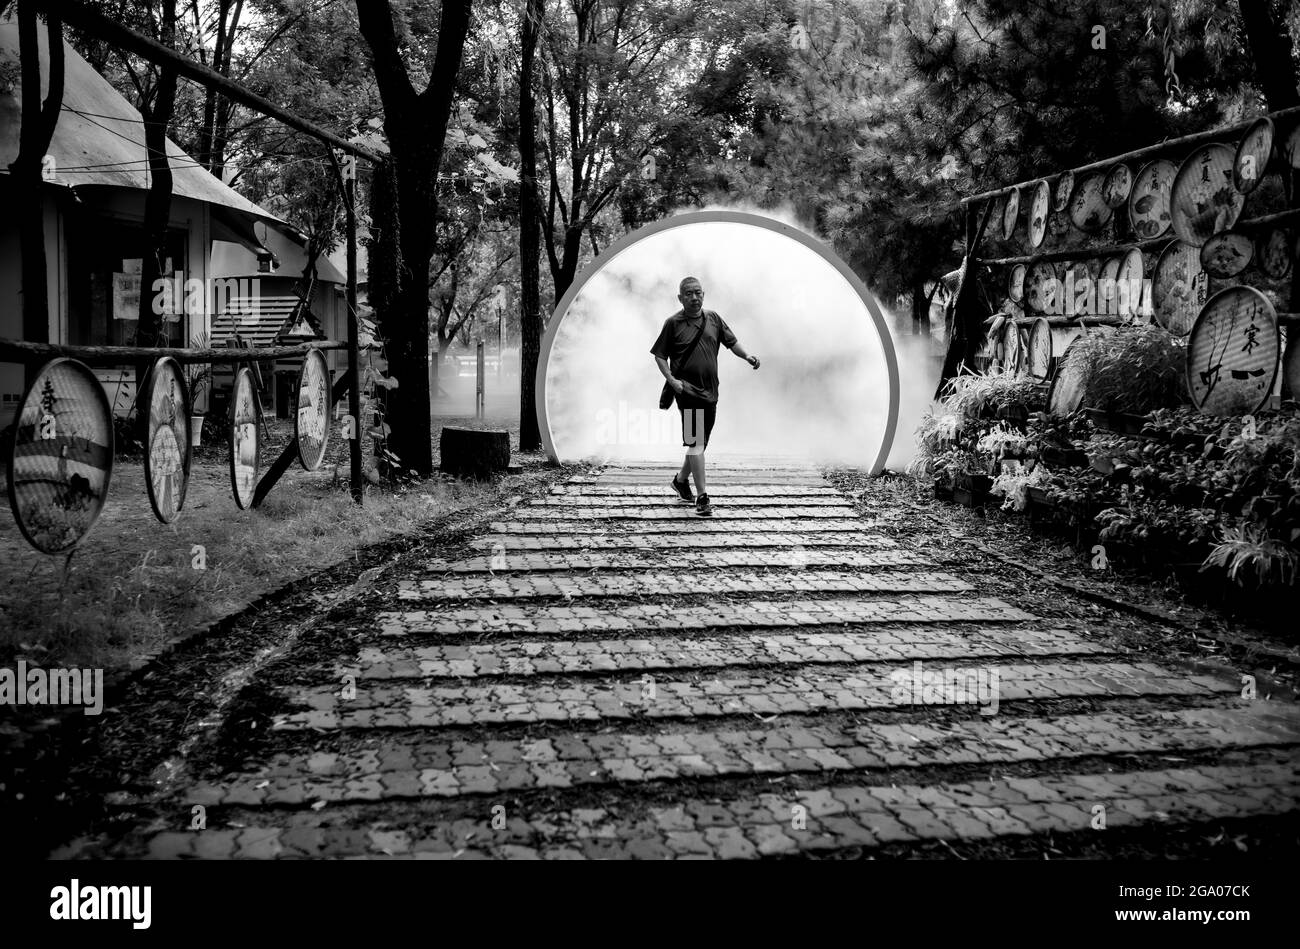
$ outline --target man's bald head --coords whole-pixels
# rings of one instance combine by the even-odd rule
[[[680,282],[678,298],[686,315],[693,318],[702,311],[703,291],[701,283],[697,278],[688,276]]]

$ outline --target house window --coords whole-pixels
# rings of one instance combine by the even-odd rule
[[[68,343],[72,345],[141,345],[147,341],[138,339],[138,308],[145,241],[143,226],[88,211],[80,220],[72,221],[67,233],[68,271]],[[172,228],[167,235],[164,265],[166,274],[179,274],[182,288],[188,270],[186,258],[186,231]],[[186,346],[184,318],[178,307],[176,313],[162,315],[161,330],[166,340],[158,343],[167,346]]]

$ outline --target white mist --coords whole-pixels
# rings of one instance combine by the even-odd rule
[[[587,280],[567,312],[554,341],[547,370],[547,410],[556,449],[561,460],[673,460],[682,457],[676,410],[661,413],[656,403],[662,380],[649,350],[665,319],[680,307],[676,297],[679,280],[688,275],[701,279],[706,308],[717,312],[734,331],[745,350],[763,361],[757,372],[723,348],[719,353],[720,397],[717,423],[709,447],[710,458],[786,456],[867,467],[876,459],[884,433],[888,395],[887,372],[876,325],[852,286],[813,250],[772,230],[733,222],[700,222],[657,232],[626,249]],[[887,465],[898,470],[911,455],[913,434],[936,383],[937,369],[909,336],[899,354],[902,399],[899,424]]]

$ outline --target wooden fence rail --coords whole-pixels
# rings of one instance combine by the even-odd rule
[[[205,363],[228,364],[290,358],[305,355],[312,350],[342,350],[348,347],[347,342],[328,340],[285,346],[250,348],[229,347],[200,349],[192,348],[164,348],[125,346],[76,346],[7,339],[0,339],[0,362],[29,362],[60,357],[70,357],[92,365],[110,365],[171,357],[183,364]]]
[[[1067,170],[1075,176],[1111,167],[1116,164],[1154,156],[1167,151],[1182,149],[1194,145],[1228,139],[1247,130],[1260,116],[1234,124],[1170,139],[1121,154],[1099,160]],[[1061,171],[962,198],[960,204],[967,205],[1002,196],[1016,190],[1035,185],[1040,180],[1057,178],[1068,171]],[[1273,121],[1300,119],[1300,106],[1266,113]]]

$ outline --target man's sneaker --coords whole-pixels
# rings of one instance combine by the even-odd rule
[[[689,481],[679,481],[675,474],[672,480],[673,489],[680,499],[689,503],[693,503],[695,499],[689,485]]]
[[[713,508],[710,502],[707,494],[702,494],[695,500],[696,508],[695,513],[700,516],[711,516],[713,512]]]

